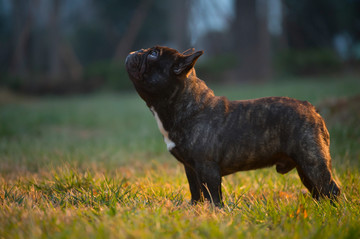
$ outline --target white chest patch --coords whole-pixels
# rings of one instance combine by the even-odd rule
[[[154,115],[159,129],[164,138],[164,140],[167,146],[167,148],[169,151],[173,149],[176,145],[175,144],[172,140],[169,139],[168,131],[165,130],[161,121],[157,113],[153,107],[150,108]]]

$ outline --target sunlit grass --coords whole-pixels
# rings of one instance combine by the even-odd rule
[[[360,151],[359,144],[360,130],[358,125],[346,125],[340,122],[329,126],[332,141],[331,148],[335,173],[342,186],[342,195],[333,206],[328,200],[317,202],[312,199],[302,185],[295,170],[285,175],[277,174],[274,168],[239,173],[225,177],[223,181],[224,207],[219,210],[208,203],[190,206],[190,195],[183,167],[168,152],[151,114],[137,95],[129,94],[104,94],[61,98],[57,97],[35,98],[17,97],[0,106],[0,238],[360,238],[360,175],[359,171]],[[227,95],[233,99],[250,98],[271,95],[285,95],[308,100],[316,104],[326,98],[354,95],[360,91],[353,78],[342,81],[318,81],[310,87],[308,80],[257,86],[217,87],[214,92]]]
[[[6,237],[18,236],[27,238],[44,236],[76,238],[82,236],[96,236],[112,238],[123,237],[168,237],[221,238],[230,236],[243,238],[248,237],[268,237],[293,238],[321,236],[326,237],[345,237],[352,234],[359,236],[358,226],[360,209],[359,191],[354,189],[359,187],[360,179],[351,174],[340,174],[344,186],[344,193],[335,207],[327,201],[317,202],[301,191],[302,187],[295,173],[284,176],[277,175],[274,171],[269,169],[238,174],[226,177],[223,183],[225,206],[221,209],[214,208],[209,204],[190,205],[186,179],[179,165],[172,167],[154,162],[143,171],[134,169],[128,173],[126,168],[121,168],[111,176],[95,168],[85,171],[65,165],[48,172],[41,172],[30,176],[2,182],[0,193],[0,200],[2,207],[0,211],[0,233]],[[168,174],[161,177],[161,173]]]

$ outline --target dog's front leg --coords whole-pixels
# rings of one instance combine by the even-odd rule
[[[201,194],[200,183],[199,179],[196,174],[196,173],[193,168],[190,167],[185,165],[185,170],[189,185],[191,194],[191,202],[192,204],[196,204],[197,202],[201,201]]]
[[[201,190],[205,199],[206,199],[217,206],[221,207],[222,205],[221,179],[221,176],[219,168],[217,163],[211,161],[205,160],[207,161],[203,161],[194,169],[198,172],[199,176],[201,185]]]

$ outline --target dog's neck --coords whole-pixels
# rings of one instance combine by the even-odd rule
[[[202,111],[207,107],[212,107],[216,102],[216,97],[211,89],[207,87],[204,81],[203,81],[197,77],[194,69],[192,69],[184,80],[183,83],[176,86],[169,93],[167,97],[156,98],[153,102],[146,102],[149,108],[156,112],[162,123],[167,132],[177,125],[183,124],[189,118],[194,116]]]

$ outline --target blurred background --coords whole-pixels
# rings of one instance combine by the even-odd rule
[[[360,180],[360,0],[0,0],[0,238],[111,238],[118,234],[133,238],[166,238],[253,237],[280,237],[359,238]],[[197,75],[214,89],[215,95],[224,95],[233,100],[238,100],[271,96],[287,96],[311,102],[324,118],[331,136],[331,151],[333,171],[336,179],[342,186],[342,195],[335,208],[326,203],[313,203],[311,198],[302,192],[303,187],[295,170],[282,177],[272,168],[229,175],[223,180],[225,208],[219,211],[210,206],[189,207],[190,193],[183,167],[168,151],[154,118],[149,109],[136,92],[123,66],[128,52],[163,44],[175,48],[181,52],[193,47],[205,51],[196,64]]]
[[[111,90],[126,90],[132,88],[124,68],[124,58],[131,51],[156,45],[165,45],[183,51],[191,47],[206,51],[198,63],[197,69],[199,77],[218,84],[231,84],[241,82],[260,83],[282,78],[325,75],[330,76],[348,74],[360,77],[360,0],[354,0],[214,0],[97,0],[0,0],[0,87],[28,94],[60,94],[90,92],[106,89]]]
[[[3,182],[39,173],[58,172],[69,166],[75,168],[70,174],[75,174],[89,170],[136,179],[131,175],[144,174],[148,169],[165,167],[157,176],[164,178],[170,168],[177,168],[184,179],[181,167],[168,152],[152,115],[135,90],[127,75],[124,65],[125,58],[129,52],[158,45],[164,45],[175,48],[181,52],[193,47],[205,51],[196,64],[197,75],[213,88],[216,95],[224,95],[233,100],[256,98],[268,96],[286,96],[308,101],[315,105],[324,118],[331,135],[331,152],[334,167],[340,172],[341,181],[350,186],[347,190],[359,193],[352,178],[359,178],[360,164],[360,0],[124,0],[0,0],[0,192]],[[244,175],[254,180],[254,174],[249,173]],[[270,170],[274,178],[278,178],[274,169]],[[299,183],[295,170],[292,177]]]

